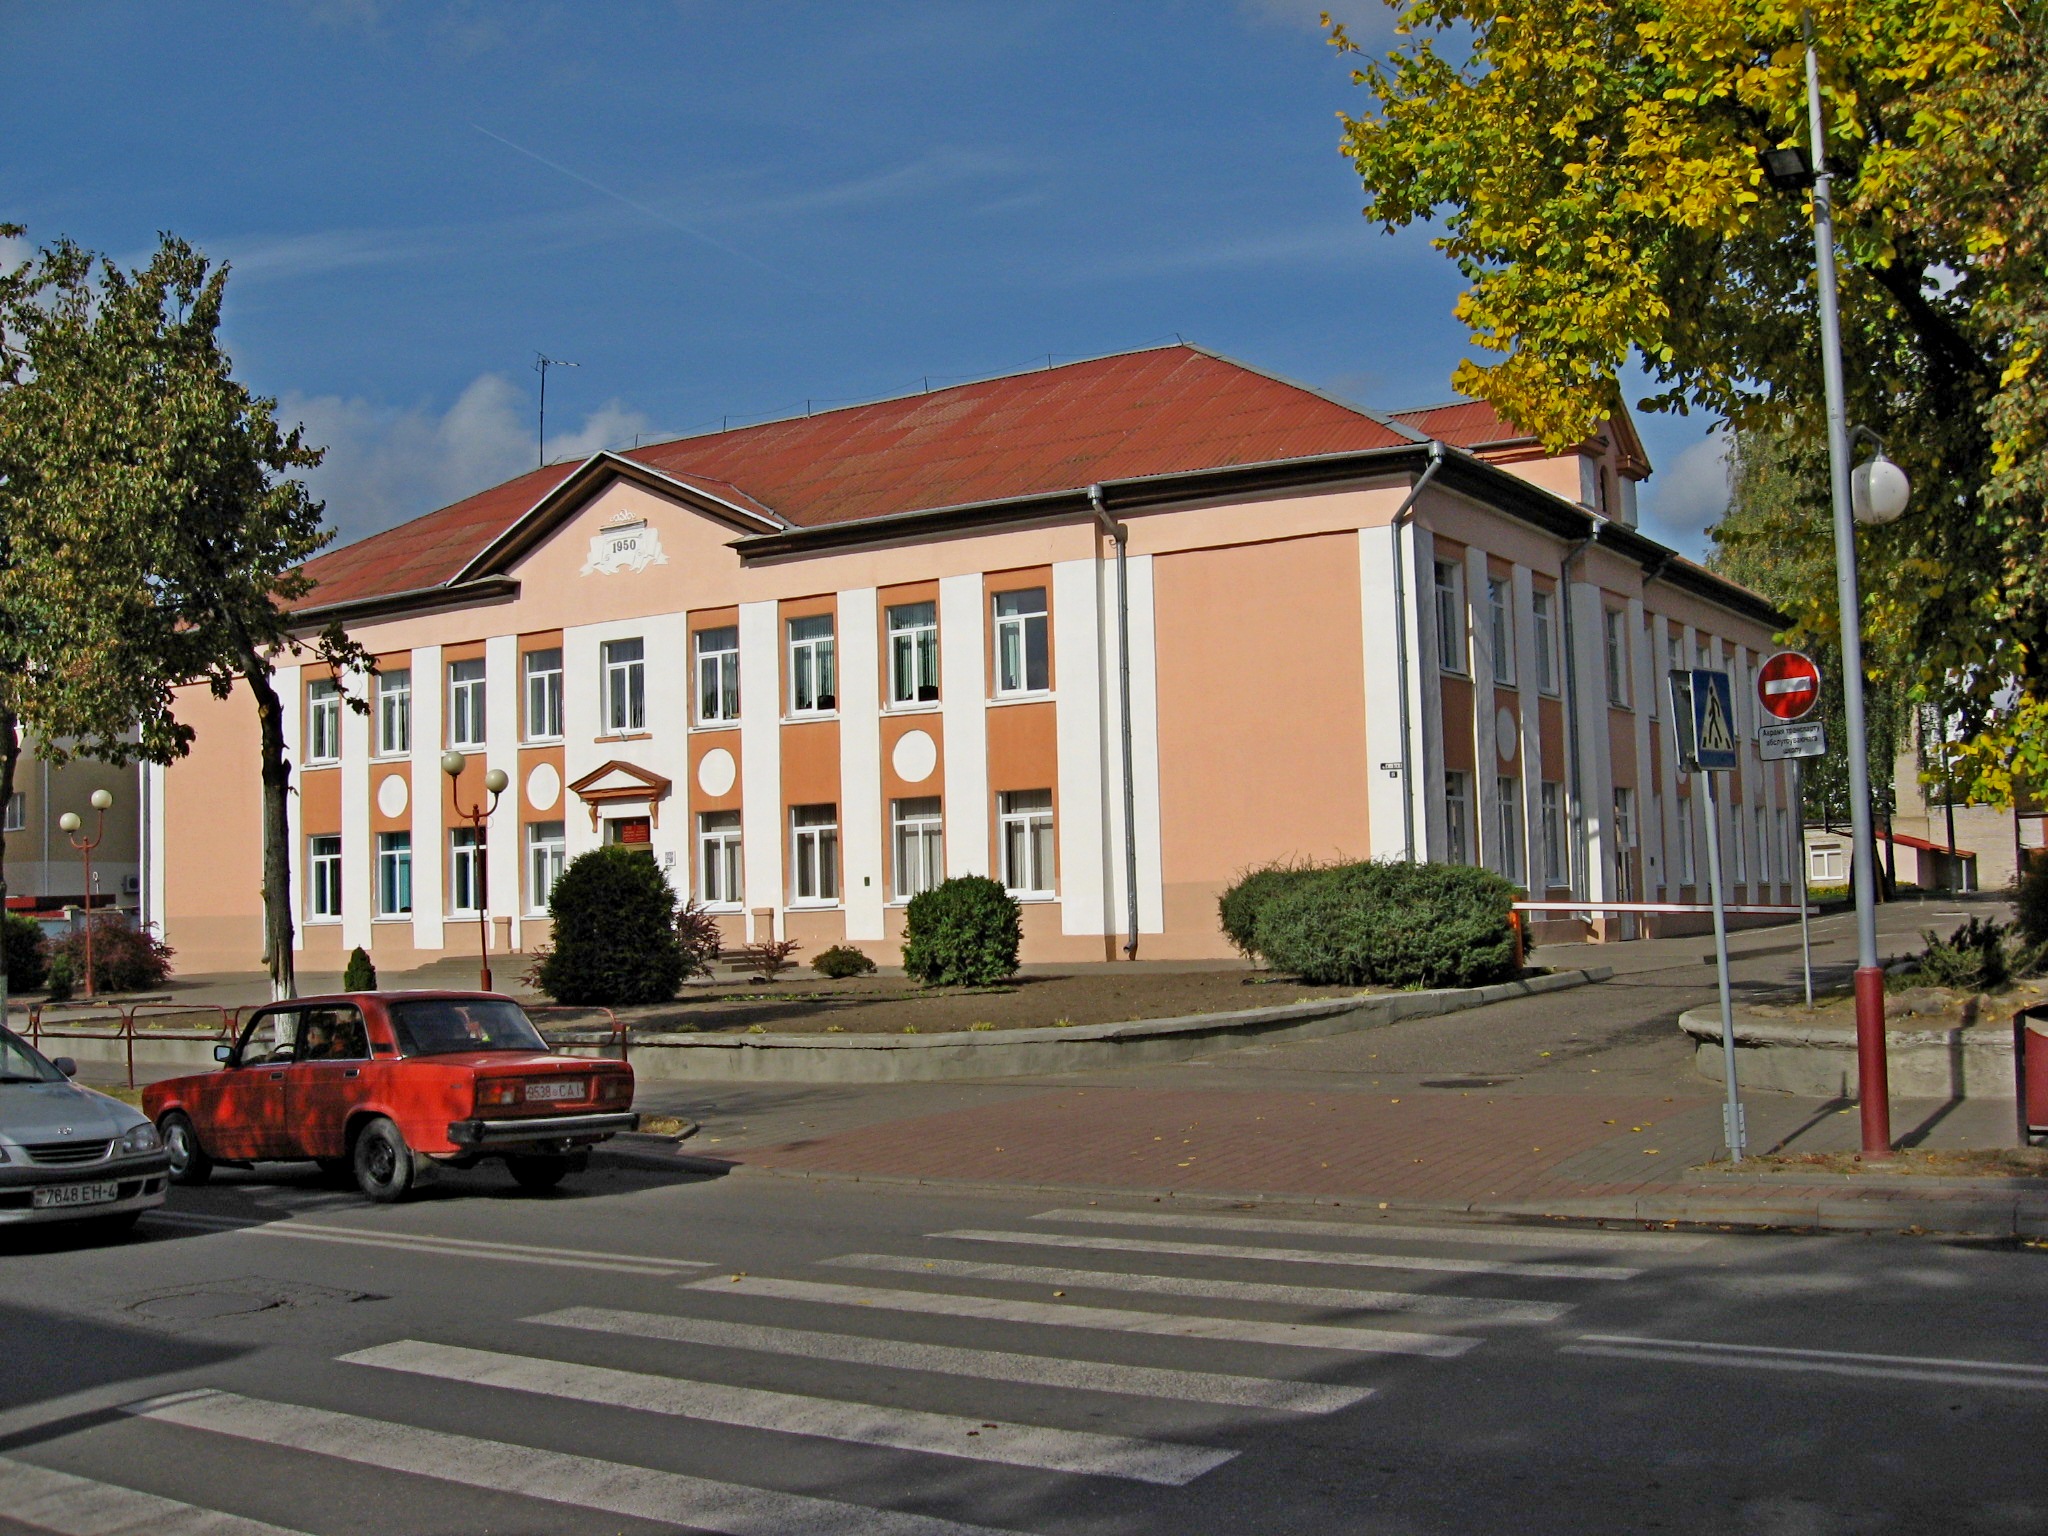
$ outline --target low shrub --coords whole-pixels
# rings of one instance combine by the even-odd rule
[[[2038,974],[2048,962],[2048,944],[2031,942],[2019,926],[1973,917],[1943,940],[1932,930],[1923,931],[1925,950],[1899,979],[1907,986],[1932,986],[1972,992],[1992,992],[2004,989],[2014,978]]]
[[[735,951],[736,963],[741,969],[751,972],[761,981],[771,981],[782,972],[794,966],[793,956],[802,946],[798,941],[786,938],[764,940]]]
[[[1515,945],[1510,915],[1516,887],[1489,871],[1462,865],[1361,862],[1322,868],[1285,882],[1261,901],[1252,935],[1254,947],[1275,968],[1310,983],[1402,987],[1472,986],[1503,979],[1513,973]]]
[[[650,858],[623,845],[611,844],[592,849],[571,861],[555,885],[549,903],[552,948],[535,966],[533,978],[539,989],[561,1004],[594,1006],[618,1006],[666,1001],[674,996],[690,964],[677,938],[675,896],[660,868]]]
[[[676,943],[686,963],[685,977],[708,974],[711,965],[722,953],[723,936],[716,920],[693,896],[678,908],[675,919]]]
[[[377,974],[374,964],[361,945],[352,949],[344,970],[342,988],[344,992],[366,992],[375,991],[377,987]]]
[[[74,996],[77,985],[77,968],[68,954],[59,953],[52,956],[48,964],[44,985],[48,1000],[52,1002],[62,1002],[70,1000]]]
[[[39,924],[21,913],[6,913],[4,920],[5,961],[9,989],[14,992],[34,992],[44,987],[50,957],[47,943]]]
[[[160,988],[171,974],[173,950],[158,939],[152,930],[97,914],[92,921],[92,978],[95,992],[127,992]],[[60,957],[68,958],[74,986],[81,984],[86,973],[86,934],[82,928],[65,936],[53,947],[52,964]]]
[[[874,961],[857,948],[845,945],[835,945],[819,953],[811,962],[813,969],[829,979],[842,979],[873,974],[877,968]]]
[[[1314,864],[1288,862],[1273,864],[1244,872],[1218,898],[1220,927],[1231,944],[1246,959],[1255,963],[1263,957],[1256,944],[1256,922],[1267,901],[1280,892],[1294,887],[1318,870]]]
[[[908,905],[902,954],[906,974],[927,985],[988,985],[1007,979],[1017,970],[1021,935],[1021,910],[1016,900],[993,878],[969,875],[951,878],[913,897]]]

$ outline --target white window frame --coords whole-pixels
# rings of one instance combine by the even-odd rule
[[[559,646],[530,650],[522,654],[522,675],[525,705],[524,738],[527,742],[548,742],[563,739],[563,655]]]
[[[1678,797],[1677,806],[1679,852],[1679,884],[1697,886],[1697,856],[1693,796],[1686,795]]]
[[[1555,697],[1559,691],[1556,624],[1554,612],[1555,594],[1542,590],[1532,590],[1532,626],[1538,672],[1538,685],[1540,693]]]
[[[4,819],[0,819],[0,830],[9,833],[25,831],[25,793],[21,791],[13,791],[4,807]]]
[[[1433,580],[1438,664],[1440,671],[1461,676],[1469,675],[1469,643],[1464,596],[1464,567],[1459,561],[1433,561]]]
[[[791,845],[790,904],[794,907],[834,907],[841,901],[839,826],[836,804],[812,805],[794,805],[789,808]]]
[[[1614,832],[1616,847],[1622,851],[1633,851],[1638,845],[1637,808],[1634,788],[1627,786],[1616,786],[1613,791]]]
[[[942,802],[939,796],[901,798],[892,802],[892,890],[895,901],[905,902],[945,879]]]
[[[936,600],[928,600],[888,606],[885,613],[888,702],[891,708],[926,706],[939,702],[939,643]]]
[[[696,722],[701,725],[728,725],[738,722],[740,702],[740,655],[737,626],[726,625],[697,630],[692,637],[696,676]],[[717,637],[717,645],[706,644],[710,637]]]
[[[449,662],[447,670],[449,699],[447,743],[450,748],[480,750],[485,746],[487,728],[486,663],[481,657]]]
[[[528,822],[525,831],[528,912],[535,915],[543,915],[547,912],[554,884],[559,880],[566,866],[566,827],[563,821]]]
[[[377,833],[377,915],[381,918],[409,918],[413,911],[412,870],[412,840],[410,831]],[[391,900],[394,891],[403,891],[403,905]]]
[[[1793,871],[1796,866],[1792,863],[1791,844],[1788,838],[1789,828],[1789,817],[1786,809],[1781,807],[1775,811],[1776,845],[1779,857],[1776,861],[1785,871],[1783,881],[1791,884]]]
[[[1447,770],[1444,774],[1445,822],[1447,862],[1458,864],[1472,863],[1470,775],[1460,770]]]
[[[1521,832],[1521,781],[1517,777],[1497,776],[1496,848],[1497,872],[1518,886],[1524,885],[1524,853]]]
[[[327,834],[309,836],[307,862],[307,921],[339,921],[342,917],[342,840],[339,835]]]
[[[1542,781],[1539,791],[1545,887],[1562,887],[1568,883],[1565,856],[1563,785],[1557,781]]]
[[[1732,883],[1738,885],[1748,885],[1746,819],[1739,805],[1732,808],[1733,813],[1726,818],[1733,866]]]
[[[646,649],[644,637],[624,637],[600,643],[601,696],[607,735],[640,734],[646,732]]]
[[[1607,701],[1611,707],[1628,708],[1630,702],[1627,615],[1626,609],[1603,608],[1603,630]]]
[[[308,766],[338,763],[340,759],[340,726],[341,694],[337,681],[331,678],[317,678],[309,681],[307,689],[307,749],[306,762]]]
[[[481,833],[475,827],[455,827],[448,831],[448,912],[454,916],[477,916],[484,908],[485,894],[483,889],[485,846]],[[465,892],[473,899],[464,901]]]
[[[388,758],[408,756],[411,750],[412,674],[409,667],[381,674],[378,679],[377,730],[377,756]]]
[[[1509,579],[1489,576],[1488,581],[1488,601],[1493,651],[1494,683],[1507,687],[1517,686],[1517,660],[1515,644],[1513,589]]]
[[[744,908],[744,870],[740,812],[735,811],[699,812],[697,823],[699,900],[710,909],[736,911]]]
[[[1808,884],[1825,886],[1849,883],[1851,870],[1847,843],[1817,843],[1808,845]]]
[[[992,597],[995,655],[995,695],[1002,698],[1041,694],[1050,690],[1050,665],[1048,592],[1043,586],[996,592]],[[1032,676],[1034,662],[1041,674],[1035,681]],[[1035,600],[1036,608],[1023,606]]]
[[[812,614],[792,617],[786,620],[785,631],[789,662],[789,714],[798,717],[818,717],[836,714],[836,624],[832,614]],[[816,625],[820,620],[825,626],[821,633],[799,635],[797,627]],[[810,689],[809,703],[804,702],[807,683]]]
[[[1758,885],[1766,887],[1771,884],[1770,829],[1768,811],[1760,805],[1754,808],[1756,877]]]
[[[998,839],[1002,866],[1001,877],[1008,892],[1019,898],[1049,898],[1055,894],[1056,884],[1053,801],[1050,789],[998,793]]]

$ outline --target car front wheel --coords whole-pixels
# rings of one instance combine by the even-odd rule
[[[572,1169],[572,1158],[558,1155],[526,1155],[507,1158],[507,1166],[516,1183],[522,1188],[531,1191],[543,1191],[556,1187]]]
[[[210,1178],[214,1169],[214,1162],[201,1146],[193,1123],[185,1113],[175,1111],[165,1116],[159,1128],[168,1158],[170,1181],[176,1185],[193,1186],[205,1184]]]
[[[407,1146],[397,1126],[387,1118],[379,1117],[366,1124],[356,1138],[352,1159],[354,1175],[359,1188],[371,1200],[381,1203],[392,1203],[405,1199],[412,1190],[417,1174],[417,1159]]]

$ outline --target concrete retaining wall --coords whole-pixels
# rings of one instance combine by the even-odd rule
[[[1899,1097],[2012,1099],[2016,1094],[2011,1030],[2000,1023],[1966,1029],[1886,1030],[1890,1092]],[[1858,1091],[1854,1028],[1790,1025],[1737,1010],[1735,1016],[1738,1079],[1743,1086],[1769,1088],[1814,1097],[1854,1097]],[[1718,1006],[1693,1009],[1681,1015],[1680,1027],[1695,1040],[1695,1066],[1704,1078],[1725,1081]]]

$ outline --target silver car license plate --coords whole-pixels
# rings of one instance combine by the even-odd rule
[[[544,1102],[578,1100],[585,1097],[586,1089],[583,1080],[531,1081],[525,1085],[524,1097],[527,1102]]]
[[[119,1187],[117,1182],[107,1181],[38,1187],[32,1193],[32,1208],[44,1209],[91,1205],[112,1202],[118,1199]]]

